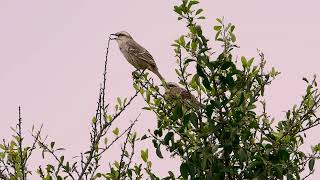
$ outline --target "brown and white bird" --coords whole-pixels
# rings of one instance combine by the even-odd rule
[[[132,65],[138,70],[143,70],[147,69],[157,75],[162,82],[166,82],[165,81],[163,77],[159,72],[158,68],[152,56],[145,48],[140,45],[133,39],[129,33],[124,31],[121,31],[114,34],[110,34],[116,36],[116,38],[113,38],[117,41],[120,50],[128,62]]]
[[[196,99],[197,98],[185,89],[181,87],[177,84],[173,82],[169,82],[168,84],[167,82],[167,87],[165,92],[164,97],[168,102],[173,103],[178,103],[182,105],[187,108],[194,108],[196,109],[203,108],[203,105]]]

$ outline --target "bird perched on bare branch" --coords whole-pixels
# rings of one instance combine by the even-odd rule
[[[195,96],[185,89],[181,87],[177,84],[173,82],[169,82],[168,84],[167,82],[167,87],[166,91],[164,95],[165,99],[171,103],[178,103],[186,107],[187,108],[194,108],[196,109],[203,108],[203,105],[197,100]]]
[[[132,65],[138,70],[142,69],[143,70],[147,69],[157,75],[162,82],[166,82],[165,81],[162,75],[160,74],[156,64],[152,56],[145,48],[140,45],[133,39],[129,33],[124,31],[120,31],[120,32],[114,34],[110,34],[116,36],[116,38],[114,38],[117,42],[119,46],[120,50],[128,62]]]

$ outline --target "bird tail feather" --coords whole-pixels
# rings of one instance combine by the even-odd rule
[[[166,84],[167,85],[166,81],[163,77],[158,70],[154,70],[154,72],[153,70],[154,74],[156,74],[159,78],[161,81],[164,86],[165,84],[165,87],[167,87]]]

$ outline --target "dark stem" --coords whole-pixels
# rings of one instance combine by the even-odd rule
[[[61,166],[63,169],[71,178],[72,179],[74,180],[75,179],[71,172],[69,170],[66,165],[63,165],[63,163],[58,157],[55,153],[54,150],[52,150],[46,145],[44,141],[38,140],[37,141],[38,143],[43,149],[51,154],[60,165],[61,163]],[[37,137],[35,135],[31,135],[35,138]]]
[[[18,118],[18,130],[17,134],[19,139],[18,140],[18,150],[20,154],[20,168],[22,175],[22,179],[25,180],[26,178],[25,169],[25,165],[24,161],[25,161],[23,154],[23,143],[22,130],[22,126],[21,109],[19,105],[18,112],[19,110],[18,115],[19,113]]]
[[[139,115],[127,130],[128,130],[127,134],[126,139],[123,146],[122,151],[120,162],[119,168],[118,171],[119,177],[118,175],[118,180],[120,180],[121,176],[121,173],[122,165],[124,162],[124,158],[126,147],[129,139],[129,135],[130,136],[133,125],[135,124],[137,120],[140,115]]]

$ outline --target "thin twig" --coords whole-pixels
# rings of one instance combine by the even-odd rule
[[[132,162],[132,159],[134,155],[135,151],[135,141],[132,141],[131,144],[131,150],[132,148],[131,154],[129,158],[129,160],[126,166],[125,172],[127,172],[128,168],[129,169]]]
[[[106,52],[105,59],[104,69],[103,80],[103,85],[102,89],[103,93],[102,100],[102,106],[104,109],[105,105],[105,94],[106,84],[106,80],[107,68],[108,60],[109,48],[110,42],[112,39],[111,40],[111,35],[109,35],[109,39],[108,40]]]
[[[186,89],[188,93],[191,93],[189,89],[188,83],[187,81],[187,77],[185,75],[185,71],[183,67],[182,66],[182,60],[181,49],[179,48],[178,58],[179,64],[179,70],[180,68],[182,80]]]
[[[89,155],[87,156],[85,161],[84,162],[82,157],[81,162],[81,171],[79,174],[79,180],[82,180],[83,176],[85,175],[88,168],[93,158],[98,158],[105,150],[109,148],[108,146],[99,153],[97,153],[97,149],[96,148],[99,143],[101,138],[107,133],[112,124],[122,113],[130,104],[137,96],[139,92],[140,91],[136,91],[136,92],[130,99],[120,110],[120,111],[113,115],[111,122],[103,121],[102,114],[104,115],[105,113],[105,95],[106,79],[107,69],[108,57],[109,47],[111,39],[109,35],[108,45],[107,46],[104,70],[103,77],[103,82],[102,87],[100,91],[99,97],[98,106],[96,114],[97,121],[99,121],[100,125],[100,127],[99,131],[96,127],[96,126],[94,122],[93,129],[93,134],[91,134],[91,146],[89,151],[87,151]]]
[[[122,166],[125,153],[127,142],[128,144],[129,136],[130,136],[133,125],[135,124],[140,115],[139,113],[139,115],[135,120],[130,126],[127,130],[128,130],[125,142],[124,143],[122,150],[121,158],[120,159],[120,163],[118,171],[119,177],[118,175],[118,180],[120,180],[121,176],[121,170]]]
[[[89,155],[83,165],[82,166],[83,158],[81,160],[81,171],[78,179],[81,180],[85,173],[94,155],[95,149],[96,144],[99,142],[101,137],[102,137],[104,129],[110,124],[106,123],[103,126],[102,123],[102,113],[101,111],[105,109],[105,96],[106,80],[107,68],[108,58],[109,48],[111,40],[111,35],[109,35],[106,51],[104,66],[103,77],[103,81],[102,88],[100,88],[99,96],[98,105],[96,112],[96,119],[99,120],[100,128],[100,130],[98,134],[96,133],[98,132],[96,123],[93,123],[93,135],[91,132],[91,146],[89,151]]]
[[[4,170],[2,172],[6,171],[9,177],[12,173],[10,173],[10,171],[8,167],[5,162],[1,159],[0,160],[0,161],[3,165],[4,166]]]
[[[25,161],[23,153],[23,144],[22,140],[23,142],[22,131],[22,126],[21,109],[19,105],[18,112],[19,110],[18,115],[18,122],[17,127],[18,125],[18,130],[17,134],[19,139],[18,140],[18,151],[20,152],[19,156],[20,154],[20,168],[22,175],[22,180],[25,180],[26,179],[25,175],[26,177],[25,170],[25,165],[24,161]]]
[[[45,143],[45,142],[40,140],[39,138],[37,141],[38,143],[43,149],[44,150],[50,153],[55,159],[60,165],[61,163],[61,165],[64,170],[73,180],[75,179],[73,175],[63,163],[58,157],[53,150],[49,149],[49,148]],[[35,135],[31,135],[35,138],[37,137]]]
[[[36,134],[35,139],[33,142],[33,143],[29,151],[29,153],[26,158],[24,162],[24,164],[25,166],[27,162],[29,158],[30,158],[33,151],[34,150],[36,149],[36,145],[38,140],[40,137],[43,126],[42,124]]]
[[[118,136],[108,145],[100,151],[101,152],[96,155],[96,156],[100,156],[108,149],[119,139],[132,128],[137,121],[140,115],[139,115],[131,125],[122,133]]]

